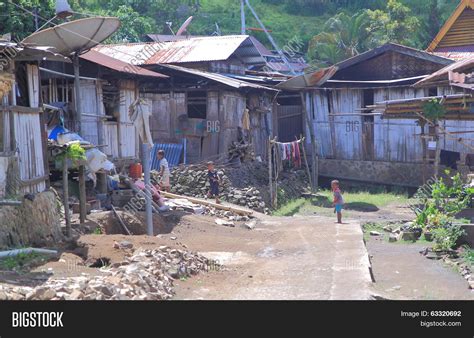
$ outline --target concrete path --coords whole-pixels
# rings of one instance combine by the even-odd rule
[[[178,282],[176,299],[297,300],[342,300],[369,299],[371,282],[368,255],[364,244],[362,231],[359,222],[348,221],[344,224],[335,224],[333,218],[321,217],[295,217],[279,218],[275,217],[265,217],[254,231],[262,233],[261,239],[254,238],[248,242],[245,238],[233,240],[242,241],[242,245],[233,246],[232,251],[222,251],[222,246],[216,251],[200,252],[208,257],[222,263],[225,269],[204,274],[184,282]]]

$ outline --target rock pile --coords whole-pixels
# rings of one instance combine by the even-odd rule
[[[194,169],[189,167],[182,168],[173,168],[171,175],[171,189],[173,193],[192,197],[203,198],[207,197],[209,190],[209,181],[207,175],[207,170]],[[233,186],[228,176],[225,169],[219,169],[218,173],[222,180],[220,185],[221,199],[234,204],[247,207],[259,212],[265,212],[267,209],[261,193],[256,187],[236,188],[238,187]]]
[[[0,286],[0,300],[165,300],[173,297],[173,280],[198,274],[199,272],[208,270],[209,262],[205,257],[185,251],[162,246],[158,249],[150,250],[137,249],[132,256],[128,257],[125,261],[106,268],[100,268],[104,275],[94,276],[85,275],[80,277],[66,278],[52,278],[42,285],[34,288],[28,287]]]

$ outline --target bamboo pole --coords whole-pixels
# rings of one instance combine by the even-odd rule
[[[439,142],[440,142],[439,131],[439,121],[437,118],[434,122],[435,126],[434,127],[435,138],[436,144],[435,163],[434,165],[435,169],[434,177],[437,179],[439,174],[439,170],[440,158],[441,148]]]
[[[68,171],[68,167],[66,155],[63,160],[63,201],[65,214],[66,228],[66,235],[69,239],[71,236],[71,223],[69,206],[69,202]]]
[[[272,172],[272,150],[273,144],[270,137],[269,136],[268,145],[268,158],[269,178],[269,185],[270,199],[270,203],[273,208],[273,200],[274,202],[273,195],[273,191]]]
[[[302,150],[305,163],[306,171],[311,188],[312,187],[313,187],[312,179],[311,175],[307,158],[304,142],[304,138],[301,139],[303,139],[302,146]]]
[[[79,191],[80,199],[79,197],[80,207],[80,224],[83,225],[85,224],[87,214],[86,205],[86,193],[85,172],[85,167],[86,166],[82,165],[79,168]]]
[[[304,94],[303,92],[300,92],[300,96],[304,115],[306,120],[307,127],[309,131],[312,148],[312,184],[311,188],[312,192],[316,191],[319,184],[318,180],[319,172],[319,159],[317,154],[317,150],[316,139],[313,126],[310,119],[308,115],[308,111],[306,108],[306,104]]]

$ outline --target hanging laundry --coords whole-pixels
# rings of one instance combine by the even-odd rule
[[[251,129],[250,124],[250,120],[249,109],[245,109],[243,114],[242,121],[242,128],[245,130],[249,130]]]

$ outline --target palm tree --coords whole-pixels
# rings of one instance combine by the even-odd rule
[[[351,16],[343,12],[338,14],[331,18],[325,23],[323,32],[313,37],[309,44],[309,55],[314,60],[323,64],[333,64],[345,59],[356,55],[368,49],[369,33],[368,29],[369,25],[368,14],[364,11],[355,14]]]

